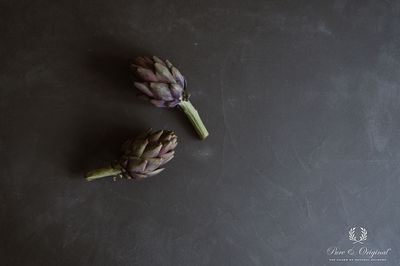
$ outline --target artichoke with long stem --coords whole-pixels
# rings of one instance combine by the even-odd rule
[[[161,130],[154,132],[148,129],[148,131],[134,139],[129,140],[124,143],[122,147],[122,154],[121,158],[110,166],[105,168],[102,168],[91,171],[86,174],[86,180],[90,181],[109,176],[120,177],[124,177],[128,179],[143,179],[157,174],[164,170],[162,166],[171,160],[174,156],[175,149],[178,143],[177,141],[177,137],[174,132]]]
[[[197,111],[189,100],[189,95],[186,91],[187,83],[184,77],[177,68],[172,65],[168,60],[162,60],[156,56],[150,57],[143,56],[141,57],[137,57],[130,65],[136,79],[134,83],[135,87],[145,96],[149,99],[151,103],[157,107],[168,107],[173,108],[178,106],[186,115],[194,127],[201,140],[205,139],[209,134],[200,117]]]

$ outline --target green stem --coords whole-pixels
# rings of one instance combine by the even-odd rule
[[[106,168],[101,168],[91,171],[86,174],[86,179],[87,181],[91,181],[105,177],[110,176],[115,176],[121,173],[121,170],[118,168],[108,167]]]
[[[192,102],[184,100],[179,103],[180,108],[184,111],[184,112],[194,127],[201,140],[206,139],[209,134],[200,117],[197,111],[191,103]]]

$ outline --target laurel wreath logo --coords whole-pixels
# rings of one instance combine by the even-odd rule
[[[361,235],[359,239],[357,239],[356,235],[355,237],[355,233],[356,227],[354,227],[349,230],[349,240],[353,241],[353,244],[359,243],[361,244],[365,244],[362,242],[367,240],[367,230],[365,228],[361,227],[360,226],[361,231]]]

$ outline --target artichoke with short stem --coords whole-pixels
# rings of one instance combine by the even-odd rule
[[[148,129],[148,131],[134,139],[129,140],[124,143],[122,147],[122,154],[121,158],[109,167],[97,169],[87,173],[86,178],[89,182],[90,181],[108,176],[120,177],[124,177],[128,179],[143,179],[157,174],[164,170],[162,166],[171,160],[174,156],[175,149],[178,143],[177,141],[177,137],[174,132],[162,130],[154,132]]]
[[[141,57],[137,57],[130,65],[136,79],[134,83],[135,87],[145,96],[149,99],[151,103],[157,107],[168,107],[172,108],[178,106],[186,115],[194,127],[201,140],[205,139],[209,134],[200,117],[197,111],[189,100],[189,95],[186,91],[187,84],[185,79],[178,69],[171,64],[168,60],[162,60],[156,56],[150,57],[143,56]]]

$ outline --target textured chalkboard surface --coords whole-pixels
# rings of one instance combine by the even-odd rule
[[[161,1],[138,0],[88,1],[8,1],[2,0],[0,7],[0,265],[297,265],[398,265],[400,261],[400,192],[400,1],[262,1]],[[182,113],[177,110],[158,109],[137,98],[129,77],[128,60],[142,54],[155,54],[171,60],[186,76],[193,102],[200,112],[211,134],[207,141],[199,141]],[[83,180],[83,172],[101,166],[118,157],[119,145],[126,139],[149,127],[176,130],[180,141],[176,157],[162,174],[142,182],[102,180],[90,183]],[[366,258],[361,254],[329,254],[334,247],[338,250],[389,250],[387,255],[373,256],[384,261],[332,261],[336,259]],[[365,228],[367,240],[354,244],[349,238],[352,227],[357,241],[363,236],[360,227]]]

